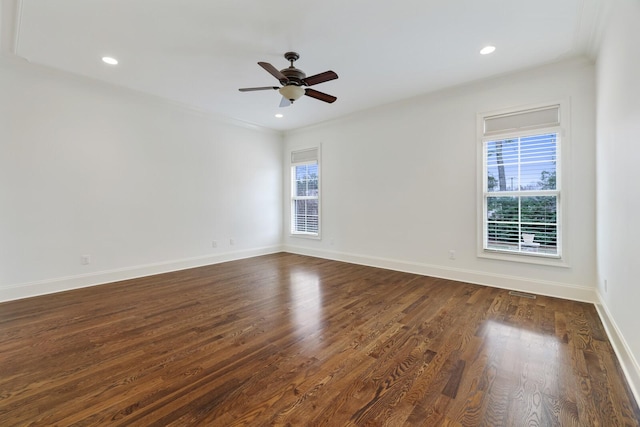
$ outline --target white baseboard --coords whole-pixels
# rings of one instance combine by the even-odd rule
[[[15,300],[97,285],[158,274],[220,263],[274,253],[281,252],[282,246],[272,246],[224,253],[144,265],[87,274],[57,278],[34,282],[5,286],[0,286],[0,302]]]
[[[632,352],[609,310],[600,294],[598,293],[599,302],[595,304],[597,310],[607,334],[621,366],[631,390],[638,404],[640,405],[640,365]]]
[[[285,245],[283,250],[290,253],[299,254],[381,268],[452,280],[504,289],[513,290],[554,297],[584,302],[594,303],[598,302],[595,290],[590,288],[566,284],[520,277],[455,268],[390,259],[330,251],[311,249],[297,246]]]

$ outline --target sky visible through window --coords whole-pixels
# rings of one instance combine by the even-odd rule
[[[296,186],[297,196],[318,196],[318,164],[317,164],[300,165],[295,167],[296,177]]]
[[[491,141],[487,143],[487,191],[491,192],[504,191],[537,190],[555,190],[556,150],[557,134],[553,133],[526,137]]]

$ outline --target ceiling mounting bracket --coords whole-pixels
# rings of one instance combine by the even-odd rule
[[[286,59],[291,62],[291,67],[293,67],[293,62],[299,59],[299,54],[295,52],[286,52],[284,55],[285,59]]]

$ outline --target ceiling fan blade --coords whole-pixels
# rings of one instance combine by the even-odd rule
[[[269,86],[265,87],[260,87],[244,88],[240,88],[239,91],[242,92],[256,91],[265,90],[275,90],[279,89],[279,87],[273,86]]]
[[[291,101],[283,96],[279,105],[280,108],[285,107],[287,107],[291,105]]]
[[[328,103],[332,103],[336,101],[337,99],[335,96],[329,95],[325,93],[317,91],[313,89],[305,89],[305,95]]]
[[[264,62],[258,62],[258,66],[259,65],[267,71],[277,79],[283,84],[287,84],[285,83],[288,82],[288,78],[278,70],[272,65],[270,63]]]
[[[330,70],[325,72],[308,77],[302,80],[307,86],[311,86],[328,81],[333,80],[338,78],[338,75],[333,71]]]

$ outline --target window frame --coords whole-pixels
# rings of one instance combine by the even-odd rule
[[[297,237],[313,239],[321,239],[321,220],[322,216],[321,209],[322,182],[321,161],[321,146],[313,146],[315,147],[298,148],[290,150],[289,181],[290,185],[289,226],[289,235],[292,237]],[[317,233],[301,231],[295,230],[295,222],[296,218],[295,211],[296,200],[317,200],[318,206],[318,222]],[[297,166],[309,165],[310,164],[317,164],[318,184],[318,193],[317,197],[309,196],[296,196],[296,175],[295,171]],[[316,149],[317,154],[316,159],[312,160],[294,161],[295,154]]]
[[[478,169],[480,176],[478,180],[477,226],[477,257],[528,263],[568,267],[566,236],[567,176],[569,175],[567,158],[569,153],[568,108],[568,100],[516,107],[477,114],[477,128],[478,141],[477,145]],[[546,254],[533,251],[522,251],[519,244],[518,251],[508,250],[501,250],[487,247],[488,228],[487,205],[488,197],[501,197],[556,196],[557,246],[557,254]],[[546,134],[557,133],[556,148],[556,190],[527,190],[492,192],[488,192],[488,163],[486,155],[486,144],[491,141],[497,141],[512,138]],[[557,105],[559,113],[559,123],[552,125],[531,126],[508,130],[485,132],[485,119],[492,117],[512,115],[552,107]]]

